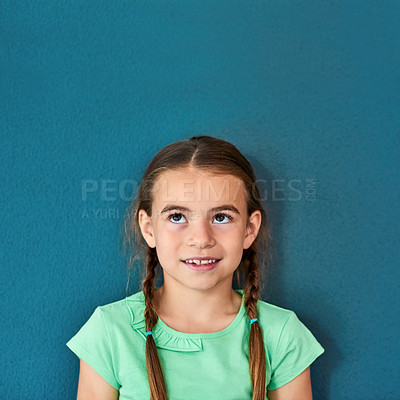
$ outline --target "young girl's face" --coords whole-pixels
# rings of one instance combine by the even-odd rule
[[[217,175],[190,167],[180,170],[174,170],[162,173],[156,182],[153,193],[152,213],[151,217],[142,209],[139,213],[139,224],[144,238],[149,246],[156,249],[157,255],[164,272],[164,285],[170,285],[177,288],[182,286],[197,290],[204,290],[223,285],[231,288],[233,275],[241,260],[243,249],[250,247],[257,235],[261,221],[261,214],[258,210],[248,215],[244,187],[241,180],[231,175]]]

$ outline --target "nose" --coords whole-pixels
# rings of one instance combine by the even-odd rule
[[[213,235],[212,228],[207,221],[198,220],[200,221],[193,222],[188,230],[187,245],[191,247],[195,247],[200,249],[213,247],[215,244],[215,240]]]

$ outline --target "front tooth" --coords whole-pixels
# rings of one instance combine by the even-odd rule
[[[193,259],[195,260],[189,259],[191,260],[187,260],[186,262],[198,265],[203,265],[213,263],[217,262],[216,261],[215,259],[205,260],[199,260]]]

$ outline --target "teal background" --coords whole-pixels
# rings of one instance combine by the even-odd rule
[[[400,2],[395,0],[299,1],[220,0],[216,1],[83,1],[2,1],[0,5],[0,85],[1,163],[0,167],[2,236],[0,245],[1,269],[0,394],[3,399],[75,399],[78,375],[78,360],[64,345],[98,306],[125,297],[127,277],[121,239],[122,217],[147,162],[162,145],[203,132],[231,140],[253,162],[269,209],[273,238],[273,262],[263,299],[294,310],[327,350],[312,366],[314,399],[398,399],[399,355],[399,212]],[[139,289],[139,271],[131,277],[129,293]],[[81,191],[87,184],[93,191]]]

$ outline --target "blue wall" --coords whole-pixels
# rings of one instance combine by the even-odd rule
[[[327,350],[312,368],[315,399],[398,399],[399,370],[399,215],[400,3],[394,0],[214,1],[98,1],[3,0],[0,9],[0,43],[1,203],[1,314],[0,395],[12,399],[74,399],[77,384],[78,360],[64,344],[87,319],[95,307],[124,297],[127,277],[121,246],[122,215],[147,162],[161,146],[193,134],[208,133],[233,141],[254,164],[270,212],[274,259],[264,299],[295,310]],[[138,290],[139,272],[133,274],[130,292]],[[82,185],[99,188],[83,196]]]

